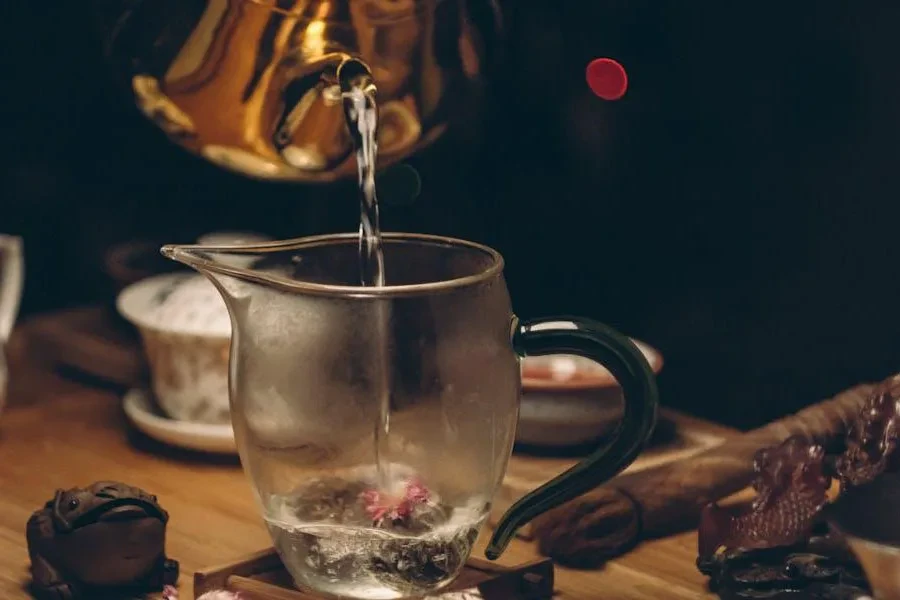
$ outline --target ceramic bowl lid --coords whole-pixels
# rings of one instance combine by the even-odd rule
[[[200,274],[177,272],[148,277],[130,285],[121,292],[117,300],[117,308],[126,319],[139,326],[158,330],[204,336],[227,337],[231,336],[231,320],[224,301],[210,280]],[[198,243],[214,245],[229,245],[267,242],[271,240],[267,235],[249,231],[220,231],[206,234],[199,239]]]
[[[231,330],[230,317],[223,299],[215,287],[207,278],[196,273],[173,280],[168,286],[161,287],[149,300],[147,318],[157,329],[172,330],[184,333],[229,335]]]
[[[139,327],[158,331],[219,338],[231,336],[231,320],[224,301],[215,287],[207,278],[195,273],[170,273],[149,277],[129,286],[117,297],[117,308],[124,318]]]

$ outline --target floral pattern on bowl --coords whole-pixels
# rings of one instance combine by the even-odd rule
[[[120,293],[117,302],[118,312],[138,329],[150,368],[152,389],[161,409],[170,417],[177,420],[215,424],[230,423],[228,391],[228,368],[231,334],[230,318],[223,300],[210,282],[204,277],[194,274],[173,273],[150,277],[129,286]]]

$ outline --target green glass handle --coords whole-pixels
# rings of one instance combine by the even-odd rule
[[[577,355],[596,361],[608,369],[618,381],[624,395],[624,413],[622,419],[606,443],[572,468],[517,501],[500,520],[485,551],[487,558],[494,560],[500,556],[517,530],[537,516],[585,493],[612,478],[633,462],[642,450],[655,427],[658,408],[658,393],[655,376],[645,357],[630,339],[602,323],[578,317],[556,317],[530,321],[516,326],[513,332],[513,346],[520,356],[563,354]]]

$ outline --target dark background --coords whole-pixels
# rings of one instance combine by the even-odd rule
[[[570,0],[562,2],[506,2],[507,33],[505,66],[493,77],[490,117],[480,143],[455,148],[452,138],[412,160],[423,178],[423,193],[411,206],[393,205],[383,197],[383,229],[444,233],[490,243],[506,255],[508,282],[520,317],[573,312],[600,319],[660,348],[667,361],[660,381],[664,403],[746,428],[759,424],[862,381],[885,377],[899,369],[898,258],[900,91],[898,74],[900,3],[851,3],[832,0],[758,3]],[[256,229],[278,237],[357,229],[356,197],[348,186],[316,188],[265,185],[219,171],[176,148],[140,117],[106,68],[85,2],[4,2],[0,11],[4,156],[0,172],[0,230],[25,236],[28,275],[24,313],[111,300],[110,284],[101,263],[110,245],[139,237],[183,243],[214,229]],[[613,56],[628,68],[631,85],[625,98],[612,104],[593,97],[584,83],[584,65],[596,56]]]

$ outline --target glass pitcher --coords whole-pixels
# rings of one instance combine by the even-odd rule
[[[275,546],[299,587],[343,598],[408,598],[430,594],[452,582],[467,560],[507,466],[515,436],[520,389],[519,356],[558,353],[582,355],[604,364],[619,380],[625,395],[624,419],[605,447],[512,506],[496,528],[485,553],[492,560],[500,555],[517,528],[543,512],[608,480],[634,460],[655,426],[658,388],[646,359],[627,337],[589,319],[556,317],[522,323],[514,316],[503,274],[503,258],[495,250],[470,242],[428,235],[384,234],[386,287],[360,287],[357,233],[242,246],[165,246],[162,253],[207,275],[222,293],[231,315],[230,403],[236,442]]]

